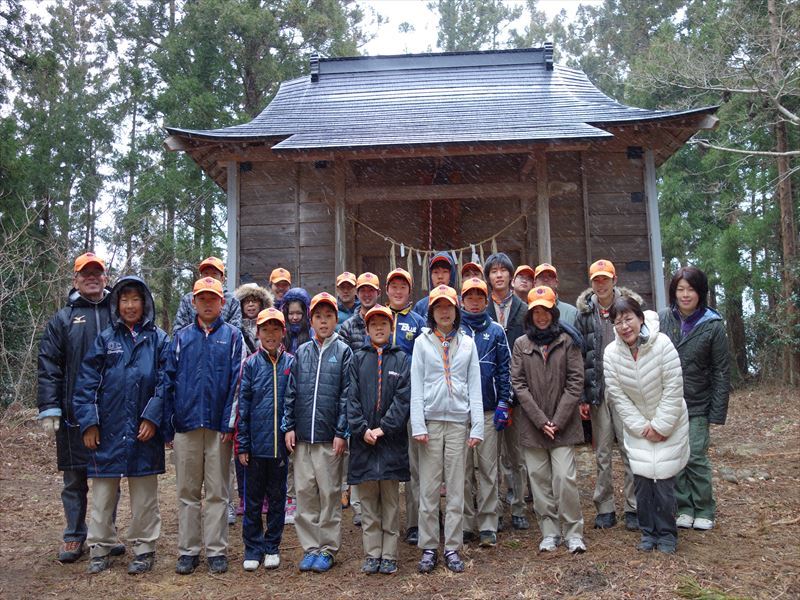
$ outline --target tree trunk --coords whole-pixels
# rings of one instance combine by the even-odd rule
[[[748,364],[746,350],[747,343],[746,342],[745,327],[743,317],[743,305],[741,293],[737,293],[728,295],[726,289],[725,307],[726,324],[731,352],[734,359],[733,364],[734,368],[731,374],[732,383],[736,385],[748,376]]]

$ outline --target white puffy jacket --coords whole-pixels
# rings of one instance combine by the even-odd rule
[[[643,333],[649,333],[649,338],[639,346],[638,354],[635,361],[627,344],[616,334],[614,342],[604,350],[604,372],[607,398],[622,419],[624,427],[624,443],[633,473],[654,480],[669,478],[678,474],[685,466],[689,457],[689,426],[687,409],[683,396],[683,381],[679,355],[668,337],[659,332],[659,321],[656,312],[645,310],[645,324],[642,329]],[[642,432],[648,425],[667,438],[664,442],[654,443],[642,437]]]

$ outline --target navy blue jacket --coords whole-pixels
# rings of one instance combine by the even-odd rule
[[[77,420],[82,434],[91,426],[99,426],[100,443],[96,451],[89,450],[88,477],[134,477],[165,473],[164,440],[160,427],[163,414],[161,399],[155,396],[159,373],[163,368],[169,344],[167,334],[153,323],[155,312],[152,296],[145,283],[137,277],[125,277],[117,282],[110,295],[112,323],[97,336],[94,345],[85,358],[77,379],[73,401]],[[118,300],[120,288],[134,283],[143,289],[145,296],[144,314],[141,323],[134,328],[135,336],[119,317]],[[140,424],[145,419],[157,426],[156,433],[147,443],[136,440]]]
[[[237,454],[249,453],[251,457],[262,458],[282,458],[287,454],[281,425],[283,420],[285,395],[291,376],[291,368],[295,360],[293,356],[281,349],[276,360],[272,359],[265,350],[261,349],[248,357],[243,365],[239,396],[236,438]]]
[[[413,311],[411,305],[400,311],[391,309],[394,317],[392,332],[390,339],[391,343],[401,348],[407,355],[411,356],[414,346],[415,339],[420,335],[422,328],[426,326],[426,320]]]
[[[349,390],[349,371],[352,354],[350,347],[335,333],[324,341],[322,348],[315,338],[299,347],[292,365],[290,381],[286,393],[284,418],[282,428],[284,432],[295,431],[297,441],[312,443],[332,442],[334,437],[347,438],[349,434],[347,423],[347,401]]]
[[[199,325],[197,321],[177,331],[169,347],[166,364],[159,385],[158,395],[163,399],[165,414],[164,423],[165,439],[172,440],[175,432],[183,433],[202,428],[227,433],[234,431],[236,412],[236,391],[242,360],[242,336],[239,328],[226,323],[221,316],[212,325],[208,333]]]
[[[447,284],[458,291],[456,281],[457,283],[456,265],[450,253],[446,252],[439,252],[431,256],[429,263],[429,274],[431,270],[430,267],[435,259],[441,256],[445,257],[450,265],[450,282]],[[429,299],[429,295],[426,295],[414,305],[413,311],[422,317],[423,321],[427,322]],[[429,287],[432,287],[432,282],[429,276]]]
[[[510,352],[505,332],[502,326],[492,320],[485,311],[479,314],[472,314],[462,310],[461,330],[474,339],[479,359],[481,374],[481,383],[484,412],[495,411],[500,400],[511,403],[510,359]]]

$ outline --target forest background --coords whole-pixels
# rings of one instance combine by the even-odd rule
[[[112,277],[134,272],[146,278],[157,300],[158,323],[168,331],[181,294],[190,287],[196,263],[209,254],[225,254],[225,195],[187,156],[163,151],[164,125],[209,129],[250,121],[268,104],[281,81],[307,73],[310,52],[332,57],[358,55],[375,35],[414,36],[413,24],[387,22],[377,1],[368,6],[345,0],[52,0],[46,3],[0,0],[0,397],[0,409],[14,402],[34,404],[36,353],[43,324],[65,301],[73,257],[89,249],[106,248]],[[548,17],[537,1],[435,0],[426,4],[438,23],[436,51],[524,48],[554,41],[558,63],[583,70],[606,95],[631,106],[675,109],[720,104],[718,128],[689,143],[658,170],[658,186],[665,271],[691,262],[707,272],[712,286],[712,303],[726,319],[734,361],[734,384],[755,380],[800,384],[800,263],[797,256],[800,135],[800,4],[795,0],[606,0]]]

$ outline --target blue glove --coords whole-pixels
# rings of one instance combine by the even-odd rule
[[[512,408],[504,401],[500,401],[495,411],[493,420],[495,429],[501,431],[511,424],[512,420],[511,416],[512,414]]]

